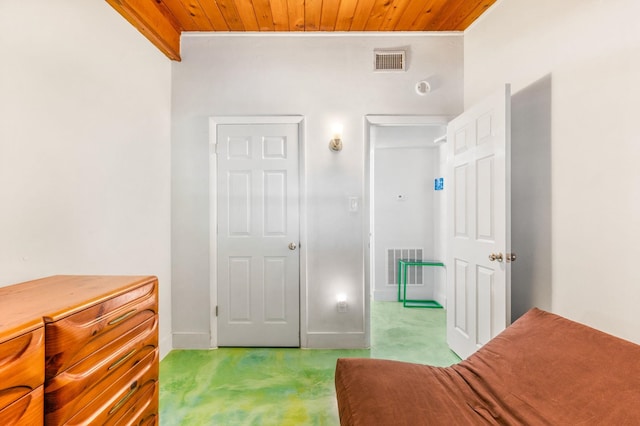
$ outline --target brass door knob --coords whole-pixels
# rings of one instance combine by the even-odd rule
[[[491,253],[493,254],[489,255],[489,260],[492,261],[496,261],[501,262],[503,261],[503,257],[502,253],[497,253],[499,254]]]

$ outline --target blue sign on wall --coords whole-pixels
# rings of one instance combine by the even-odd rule
[[[436,178],[434,184],[434,188],[436,191],[443,190],[444,186],[444,180],[441,176],[440,178]]]

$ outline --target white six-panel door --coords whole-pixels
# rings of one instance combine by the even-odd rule
[[[448,237],[447,282],[447,338],[450,348],[463,359],[467,357],[500,332],[510,323],[510,266],[508,257],[510,252],[509,148],[510,138],[510,89],[508,85],[504,90],[472,108],[450,122],[447,133],[448,191],[449,233]]]
[[[218,228],[217,232],[218,346],[257,346],[296,347],[300,346],[299,291],[299,239],[298,126],[294,124],[226,124],[217,126],[217,170]]]

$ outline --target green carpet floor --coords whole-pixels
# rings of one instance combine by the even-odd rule
[[[334,384],[334,373],[337,357],[366,357],[390,359],[442,366],[447,366],[459,361],[458,357],[448,349],[445,336],[445,311],[440,309],[411,309],[394,302],[374,302],[372,306],[372,346],[370,350],[311,350],[291,349],[223,348],[215,350],[175,350],[168,354],[160,364],[160,423],[167,426],[180,425],[200,426],[211,425],[237,426],[252,425],[266,426],[305,425],[339,425]]]

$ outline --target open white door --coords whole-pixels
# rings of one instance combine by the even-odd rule
[[[510,324],[510,164],[510,88],[508,84],[503,90],[470,109],[449,123],[447,131],[448,197],[449,226],[448,235],[447,284],[447,338],[450,348],[464,360]]]
[[[273,124],[253,124],[217,125],[217,148],[217,221],[218,346],[300,347],[299,260],[299,239],[298,124]]]

